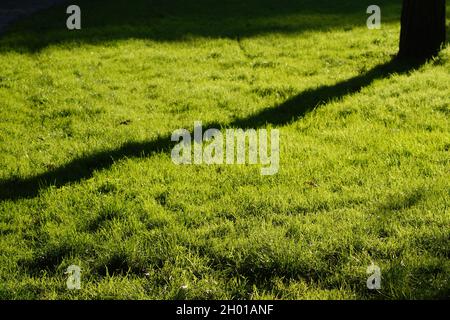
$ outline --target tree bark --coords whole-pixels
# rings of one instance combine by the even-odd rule
[[[401,28],[399,57],[423,58],[428,58],[437,54],[446,39],[446,7],[445,0],[403,0],[403,4],[401,20]]]

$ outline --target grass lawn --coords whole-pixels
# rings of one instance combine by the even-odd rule
[[[391,60],[398,50],[400,2],[378,0],[382,13],[382,30],[368,30],[366,9],[373,1],[359,0],[331,1],[247,0],[97,1],[81,0],[82,31],[67,31],[65,6],[60,6],[21,21],[0,38],[0,298],[5,299],[357,299],[450,298],[450,47],[446,47],[438,57],[421,65]],[[261,176],[259,165],[175,165],[170,157],[172,131],[181,128],[192,130],[194,121],[202,121],[204,128],[280,129],[280,170],[275,176]],[[366,288],[366,269],[373,262],[382,269],[382,289],[373,291]],[[82,268],[82,290],[67,290],[65,270],[74,263]]]

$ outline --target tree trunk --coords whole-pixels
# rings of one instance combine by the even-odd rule
[[[445,0],[403,0],[403,4],[401,20],[401,28],[399,57],[428,58],[438,53],[442,45],[446,39],[446,15]]]

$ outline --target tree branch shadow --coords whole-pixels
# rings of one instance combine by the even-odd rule
[[[183,41],[192,37],[223,38],[234,39],[238,37],[244,38],[269,33],[300,33],[313,30],[322,31],[339,28],[344,30],[359,26],[365,26],[366,8],[371,4],[370,0],[347,0],[338,2],[330,0],[198,0],[193,1],[177,0],[76,0],[56,6],[49,10],[39,12],[9,27],[4,39],[0,38],[0,52],[7,52],[11,51],[36,53],[49,46],[70,43],[75,45],[84,44],[102,44],[107,42],[134,39],[161,41]],[[67,4],[78,4],[82,10],[82,30],[68,31],[64,23],[68,17],[66,10]],[[377,4],[383,7],[383,23],[398,22],[400,15],[400,4],[387,0],[378,0]],[[4,5],[0,3],[0,11]]]
[[[333,100],[342,98],[347,95],[356,93],[376,80],[386,78],[393,74],[404,74],[418,69],[425,61],[421,60],[402,60],[394,59],[386,63],[379,65],[365,73],[330,86],[323,86],[305,91],[289,99],[282,104],[271,107],[245,118],[237,119],[229,123],[208,123],[203,126],[213,128],[233,127],[245,129],[252,128],[257,129],[267,125],[282,126],[301,118],[314,109]],[[16,177],[0,180],[0,200],[15,200],[25,198],[32,198],[38,196],[40,192],[52,186],[61,187],[68,184],[82,181],[91,177],[95,171],[110,168],[116,160],[127,158],[144,157],[157,153],[169,152],[174,144],[171,140],[171,135],[167,134],[150,141],[127,143],[116,149],[94,153],[88,156],[76,158],[66,164],[59,167],[31,177],[23,178]]]

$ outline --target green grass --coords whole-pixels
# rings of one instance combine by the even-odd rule
[[[378,1],[383,13],[383,29],[370,31],[365,27],[367,1],[292,1],[284,0],[212,1],[85,1],[78,2],[82,9],[82,31],[69,32],[65,28],[65,7],[56,8],[21,21],[0,39],[0,297],[4,299],[182,299],[401,299],[446,298],[450,297],[450,181],[449,177],[450,121],[450,50],[447,46],[438,57],[421,65],[391,61],[398,48],[400,6],[387,1]],[[280,171],[277,175],[263,177],[257,165],[175,166],[170,159],[172,131],[179,128],[191,129],[197,119],[209,127],[278,128],[281,135]],[[64,272],[71,263],[82,267],[82,290],[67,291]],[[382,270],[382,290],[368,291],[366,268],[374,261]]]

